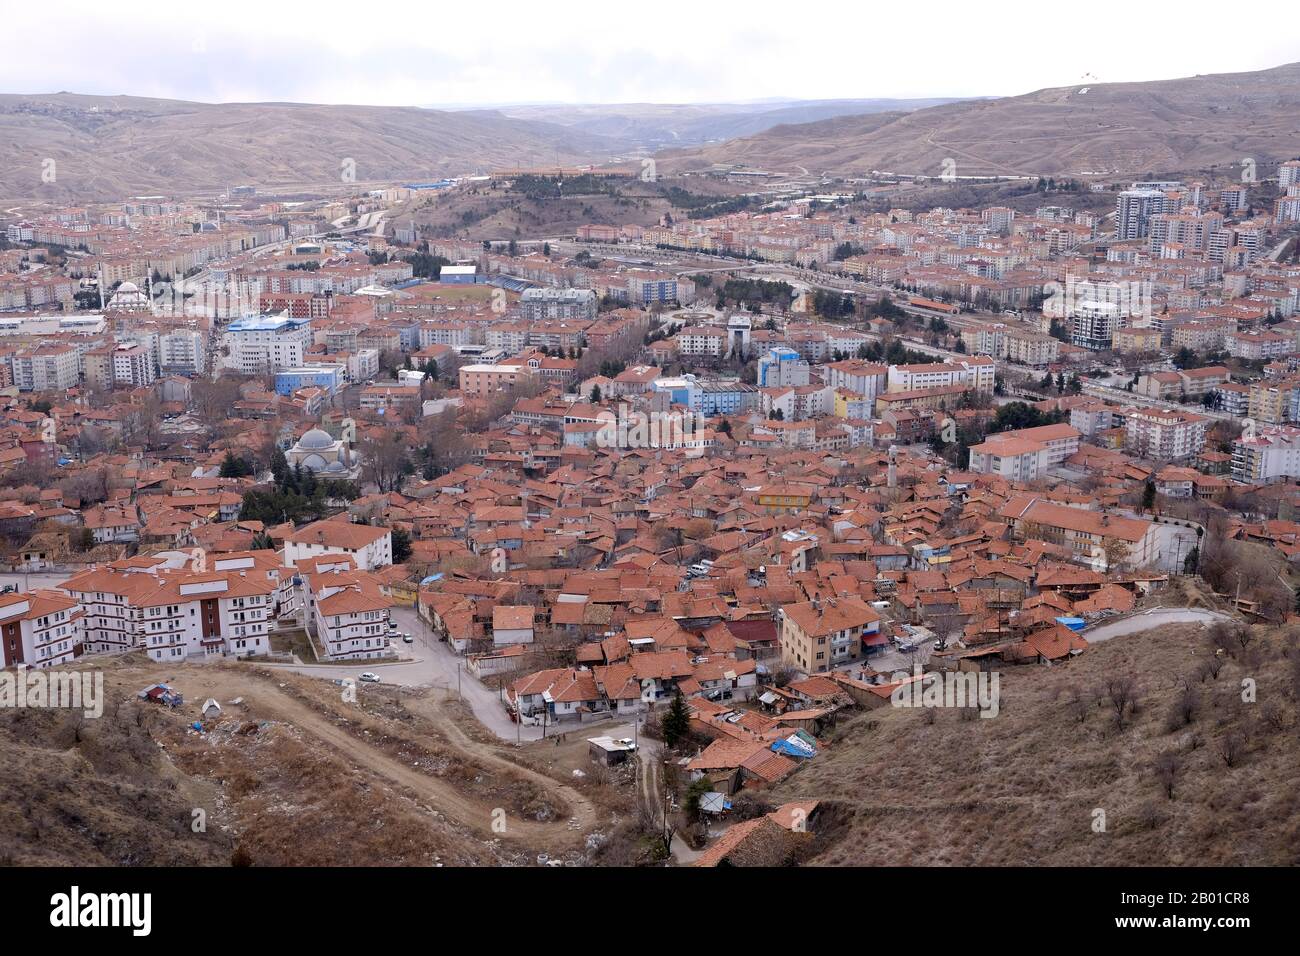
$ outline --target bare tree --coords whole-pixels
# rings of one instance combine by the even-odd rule
[[[1133,677],[1126,675],[1117,675],[1106,680],[1104,687],[1104,694],[1113,709],[1117,728],[1122,730],[1126,719],[1135,708],[1137,695],[1137,686],[1136,681]]]
[[[1094,701],[1077,684],[1071,686],[1067,700],[1067,709],[1077,722],[1082,723],[1086,721]]]
[[[1171,731],[1187,726],[1195,720],[1200,704],[1199,694],[1194,684],[1185,678],[1181,678],[1179,692],[1171,707],[1168,725]]]
[[[1217,740],[1215,748],[1220,757],[1228,768],[1232,768],[1239,763],[1245,752],[1245,741],[1243,736],[1239,731],[1230,730]]]
[[[363,464],[363,474],[366,480],[373,482],[381,493],[399,490],[409,461],[405,442],[394,429],[369,429],[357,445]]]
[[[1168,799],[1173,800],[1175,780],[1181,767],[1181,762],[1176,752],[1169,750],[1164,750],[1155,758],[1154,771],[1157,779],[1164,790]]]

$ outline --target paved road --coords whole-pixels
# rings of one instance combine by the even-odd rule
[[[1142,613],[1087,629],[1081,635],[1092,644],[1116,637],[1129,635],[1171,624],[1189,624],[1200,625],[1235,620],[1229,615],[1221,612],[1192,608],[1154,608]]]
[[[387,664],[375,661],[359,661],[352,665],[273,665],[311,676],[334,679],[350,677],[354,679],[364,671],[372,671],[385,683],[411,687],[434,687],[460,693],[479,721],[503,741],[533,741],[543,737],[543,727],[518,726],[511,720],[499,692],[481,683],[464,668],[464,659],[455,654],[448,645],[436,639],[412,608],[393,608],[392,616],[401,631],[413,635],[414,644],[398,643],[399,653],[418,658],[408,662]],[[581,728],[593,734],[608,734],[609,722],[596,722]],[[558,733],[571,733],[579,724],[566,723],[559,726]],[[556,725],[549,725],[544,729],[547,737],[556,732]]]
[[[5,572],[0,574],[0,586],[15,585],[20,592],[55,587],[68,579],[70,575],[63,573],[33,572],[29,574],[21,572]]]

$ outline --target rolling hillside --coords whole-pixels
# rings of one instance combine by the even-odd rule
[[[345,160],[355,160],[355,181],[438,178],[507,166],[604,161],[613,153],[613,144],[602,137],[546,123],[509,118],[492,111],[447,112],[410,108],[273,103],[211,104],[129,97],[104,97],[63,93],[47,95],[0,95],[0,198],[59,202],[153,193],[200,192],[245,183],[262,187],[340,184]],[[54,159],[54,182],[42,181],[45,159]]]
[[[950,102],[946,99],[836,99],[753,104],[637,104],[526,106],[502,108],[501,112],[510,117],[542,121],[624,141],[628,147],[682,147],[754,135],[782,124],[803,124],[840,116],[863,115],[887,112],[902,113]]]
[[[720,163],[737,163],[780,171],[859,175],[875,170],[915,175],[939,176],[945,158],[955,159],[957,175],[1133,175],[1199,169],[1237,163],[1252,156],[1267,176],[1268,165],[1300,154],[1300,64],[1289,64],[1260,72],[1200,76],[1159,82],[1106,84],[1042,90],[1017,97],[956,102],[907,113],[893,112],[784,126],[718,145],[661,153],[661,169],[679,172]]]

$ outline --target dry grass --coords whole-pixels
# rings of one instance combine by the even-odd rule
[[[105,670],[108,705],[101,720],[79,721],[66,712],[0,710],[0,754],[9,770],[0,791],[0,861],[17,864],[162,865],[483,865],[532,863],[540,852],[579,862],[585,853],[587,833],[604,829],[607,813],[578,790],[512,761],[511,755],[467,737],[435,701],[386,688],[362,687],[355,703],[346,702],[334,683],[246,665],[156,665],[135,656],[95,662]],[[175,710],[134,700],[136,690],[163,679],[186,693],[186,704]],[[190,726],[208,695],[222,701],[224,711],[196,734]],[[206,828],[197,832],[191,825],[196,808],[206,813]],[[508,826],[498,831],[495,818],[503,814]]]
[[[210,816],[208,832],[201,837],[191,831],[193,808],[211,806],[215,789],[176,770],[159,747],[157,713],[145,705],[124,702],[110,683],[113,697],[101,719],[83,721],[68,711],[0,710],[0,758],[6,770],[0,779],[0,861],[13,865],[198,865],[226,863],[234,844]]]
[[[468,838],[427,806],[422,806],[333,755],[312,746],[295,727],[272,723],[246,736],[237,731],[249,722],[231,717],[218,723],[204,738],[182,732],[173,735],[170,751],[178,766],[186,772],[218,783],[238,838],[239,849],[251,865],[483,865],[501,862],[491,848]]]
[[[1206,630],[1179,627],[1107,641],[1064,666],[1002,672],[1000,716],[966,721],[956,712],[941,711],[931,724],[923,711],[884,708],[863,714],[837,732],[836,744],[771,795],[773,801],[814,798],[833,801],[845,820],[843,836],[811,861],[818,864],[963,865],[1284,865],[1300,863],[1300,796],[1294,786],[1300,743],[1300,645],[1292,634],[1257,628],[1251,645],[1220,655],[1223,665],[1216,678],[1203,671],[1211,646]],[[1120,728],[1104,688],[1115,674],[1136,677],[1136,704]],[[1244,678],[1256,680],[1257,703],[1242,702]],[[1106,833],[1093,832],[1096,809],[1106,813]]]

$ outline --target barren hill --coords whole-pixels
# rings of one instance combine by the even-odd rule
[[[660,167],[674,172],[700,168],[716,163],[738,163],[781,171],[859,175],[875,170],[913,175],[939,176],[946,158],[955,160],[957,176],[1026,175],[1142,174],[1207,168],[1253,158],[1266,176],[1268,164],[1300,155],[1300,63],[1249,73],[1209,75],[1157,82],[1100,84],[1041,90],[1021,96],[951,103],[907,113],[883,113],[777,127],[757,135],[697,149],[662,153]]]
[[[929,99],[862,99],[802,100],[778,103],[720,104],[664,104],[642,103],[504,107],[501,111],[507,116],[543,121],[624,141],[630,147],[682,147],[754,135],[781,124],[805,124],[833,117],[891,112],[901,113],[950,102],[949,98]]]
[[[448,112],[414,108],[267,103],[211,104],[121,96],[107,97],[62,93],[45,95],[0,95],[0,197],[56,201],[118,198],[135,194],[216,191],[231,185],[298,186],[341,184],[346,160],[353,160],[356,182],[428,179],[512,166],[605,161],[614,152],[612,140],[548,123],[509,118],[494,111]],[[41,179],[48,159],[54,160],[54,182]]]
[[[766,798],[774,804],[797,799],[827,800],[837,824],[829,845],[809,863],[827,865],[1294,865],[1300,861],[1300,797],[1292,785],[1300,758],[1300,644],[1294,632],[1254,628],[1244,648],[1230,629],[1218,655],[1206,630],[1179,626],[1108,640],[1061,667],[1018,667],[1001,673],[1001,713],[988,719],[956,711],[883,708],[870,711],[837,728],[831,747]],[[1133,678],[1131,702],[1117,722],[1114,681]],[[1255,682],[1254,702],[1243,700],[1246,678]],[[1094,829],[1098,809],[1104,812],[1104,833]],[[1222,664],[1212,675],[1211,658]]]

